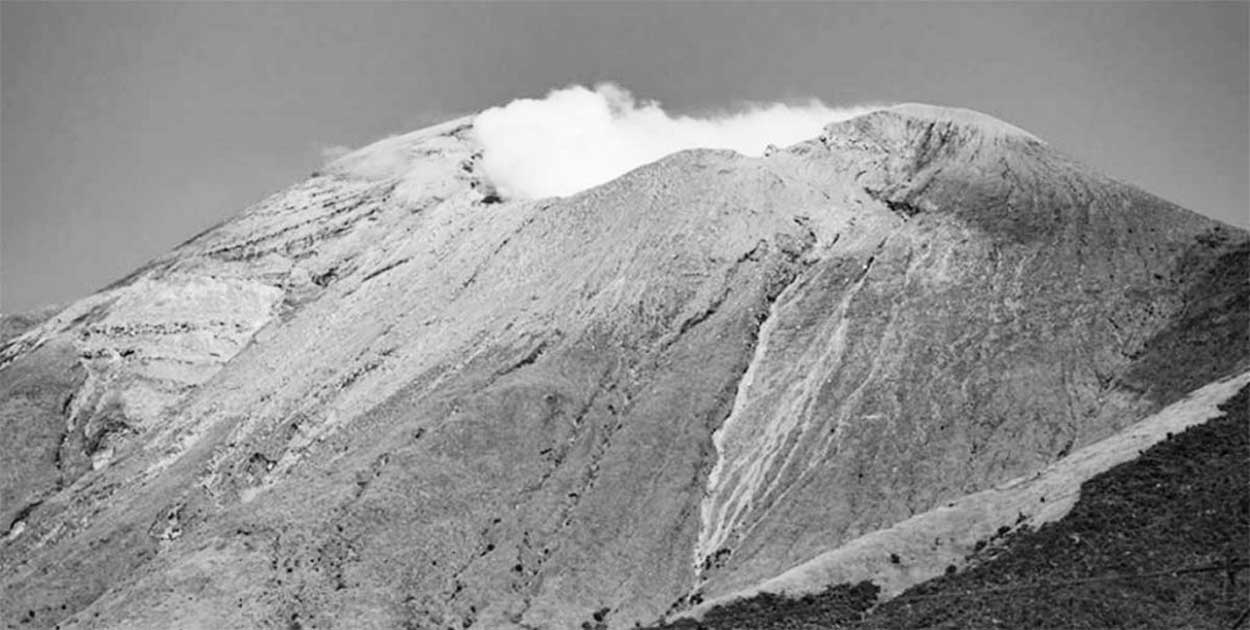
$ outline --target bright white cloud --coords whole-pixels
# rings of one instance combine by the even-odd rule
[[[825,125],[878,109],[873,107],[832,108],[816,100],[800,105],[773,104],[753,105],[731,114],[703,118],[668,115],[656,101],[639,101],[625,89],[613,84],[602,84],[592,89],[576,85],[551,92],[543,99],[518,99],[504,106],[487,110],[475,118],[475,132],[484,149],[482,169],[501,195],[511,198],[535,198],[569,195],[613,179],[637,167],[677,151],[692,148],[731,149],[747,155],[761,155],[769,144],[785,146],[818,136]]]

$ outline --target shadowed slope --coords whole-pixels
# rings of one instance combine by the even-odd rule
[[[1228,628],[1250,604],[1250,593],[1244,588],[1245,570],[1250,564],[1250,509],[1250,481],[1245,468],[1250,459],[1249,388],[1245,388],[1220,406],[1221,415],[1168,438],[1134,459],[1085,481],[1074,509],[1062,519],[1035,530],[1026,526],[986,539],[969,558],[971,568],[923,583],[868,612],[877,597],[872,582],[841,586],[799,599],[763,595],[710,611],[698,622],[688,619],[665,627],[699,627],[709,630],[827,628],[863,629],[1088,628]]]
[[[1245,587],[1245,569],[1250,561],[1250,477],[1246,473],[1250,457],[1250,389],[1243,388],[1237,396],[1220,407],[1224,415],[1177,435],[1143,453],[1139,459],[1085,482],[1077,505],[1065,519],[1037,530],[1016,533],[974,558],[974,569],[915,588],[871,615],[863,628],[973,628],[994,626],[1040,628],[1228,628],[1250,605],[1250,592]],[[1013,589],[993,596],[958,596],[960,592]],[[1140,574],[1149,576],[1135,579],[1113,579]]]

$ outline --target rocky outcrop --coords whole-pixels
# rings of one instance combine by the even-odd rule
[[[904,105],[830,126],[821,137],[754,159],[724,151],[683,151],[568,199],[502,201],[478,173],[479,151],[464,120],[387,140],[352,154],[3,345],[0,383],[49,383],[46,394],[16,386],[5,399],[38,409],[39,423],[6,422],[29,449],[80,462],[49,486],[54,463],[4,469],[6,511],[18,518],[0,549],[3,620],[35,627],[576,627],[585,622],[626,628],[760,583],[851,541],[967,495],[1040,470],[1129,426],[1187,393],[1244,365],[1245,283],[1233,272],[1248,236],[1096,174],[1006,124],[963,111]],[[1165,358],[1199,337],[1218,351],[1172,364]]]

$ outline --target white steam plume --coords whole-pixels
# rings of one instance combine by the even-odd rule
[[[731,149],[747,155],[761,155],[769,144],[785,146],[818,136],[825,125],[872,111],[877,107],[832,108],[815,99],[803,105],[772,104],[751,106],[738,113],[706,118],[668,115],[657,101],[638,101],[626,89],[614,84],[600,84],[592,90],[580,85],[551,91],[544,99],[521,99],[483,112],[475,118],[475,132],[484,149],[482,170],[504,198],[535,198],[569,195],[611,180],[632,169],[678,151],[691,148]]]

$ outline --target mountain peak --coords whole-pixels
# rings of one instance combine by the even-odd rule
[[[728,150],[685,151],[646,164],[578,194],[504,203],[484,166],[488,153],[469,118],[390,138],[350,154],[41,323],[0,321],[20,334],[0,345],[0,453],[0,527],[0,618],[6,626],[125,628],[293,626],[296,618],[321,627],[629,628],[693,605],[772,583],[820,591],[821,568],[894,527],[919,532],[913,545],[869,548],[877,582],[961,564],[980,539],[1043,509],[998,501],[955,535],[899,524],[977,493],[1038,474],[1216,380],[1244,373],[1247,364],[1245,263],[1250,237],[1098,175],[1007,124],[968,110],[904,104],[829,125],[820,137],[754,159]]]
[[[935,161],[946,163],[957,161],[968,164],[999,160],[1004,154],[1025,153],[1037,155],[1036,149],[1047,145],[1038,137],[1020,128],[986,114],[967,109],[916,103],[907,103],[888,107],[826,126],[818,141],[835,150],[850,150],[855,153],[866,149],[874,153],[887,153],[894,157],[916,162],[913,166],[920,167]]]
[[[996,137],[1017,137],[1041,142],[1039,138],[1027,131],[988,114],[965,108],[943,106],[921,103],[905,103],[892,106],[874,113],[886,113],[930,123],[945,123],[974,129],[983,134]]]

